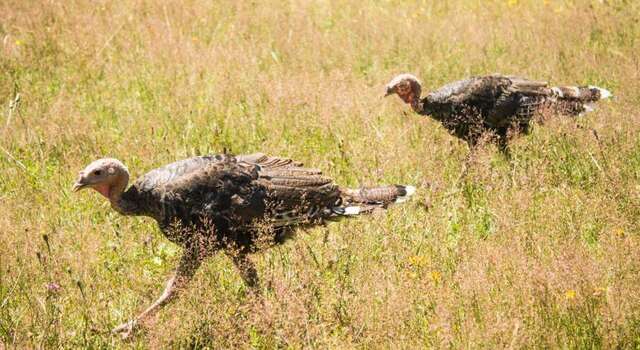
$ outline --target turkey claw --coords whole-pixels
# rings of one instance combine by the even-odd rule
[[[114,334],[119,334],[122,339],[125,340],[129,338],[131,336],[137,325],[137,321],[136,320],[132,320],[130,321],[122,324],[112,330],[113,335]]]

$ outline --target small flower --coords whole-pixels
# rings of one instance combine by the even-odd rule
[[[438,271],[434,270],[430,272],[430,277],[432,281],[436,284],[440,284],[441,280],[441,273]]]
[[[46,287],[47,291],[53,294],[57,293],[60,289],[61,288],[60,285],[54,282],[49,282],[51,283],[47,283],[45,287]]]
[[[575,299],[576,295],[576,291],[571,289],[570,289],[565,292],[565,296],[566,300],[571,300]]]
[[[426,257],[422,256],[415,255],[411,256],[408,259],[409,264],[414,267],[421,267],[425,265],[426,263]]]
[[[15,43],[17,46],[21,46],[23,43],[24,42],[20,40],[16,40]]]
[[[596,287],[594,292],[593,295],[596,296],[600,296],[607,293],[607,288],[600,287]]]
[[[620,227],[619,227],[615,229],[614,230],[614,234],[619,237],[624,237],[625,233],[624,229]]]

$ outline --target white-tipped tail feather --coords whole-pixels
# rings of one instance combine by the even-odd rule
[[[564,95],[561,89],[557,87],[552,87],[551,89],[555,94],[556,96],[560,98],[564,97]]]
[[[409,186],[404,186],[405,194],[406,195],[400,196],[395,200],[395,203],[402,203],[408,200],[411,196],[415,194],[416,190],[417,189],[413,186],[407,185]]]
[[[385,186],[369,188],[353,189],[342,189],[345,201],[342,206],[332,208],[333,213],[339,216],[350,216],[369,213],[378,209],[385,209],[389,204],[406,202],[409,198],[415,194],[416,188],[413,186],[392,185],[390,186]]]
[[[589,86],[590,89],[594,89],[599,91],[600,97],[600,99],[605,99],[609,98],[613,96],[611,92],[609,90],[595,86]]]
[[[593,112],[595,109],[594,105],[591,103],[584,103],[583,106],[584,110],[578,114],[578,117],[582,117],[584,114]]]
[[[587,104],[583,104],[584,108],[584,113],[589,113],[594,111],[595,110],[594,106],[590,103],[585,103]]]
[[[349,207],[345,207],[343,212],[342,215],[356,215],[360,214],[361,210],[361,208],[357,206],[351,206]]]

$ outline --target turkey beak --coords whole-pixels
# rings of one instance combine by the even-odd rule
[[[81,176],[79,176],[78,180],[75,182],[72,188],[72,192],[76,192],[86,187],[87,185],[87,183],[85,183],[83,177]]]
[[[394,92],[392,88],[387,88],[384,97],[387,97],[393,94]]]

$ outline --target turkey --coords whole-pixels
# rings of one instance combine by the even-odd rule
[[[595,102],[612,96],[609,91],[595,86],[577,87],[573,86],[549,87],[547,82],[530,80],[523,78],[498,74],[474,77],[450,83],[432,92],[421,98],[421,84],[415,76],[405,73],[397,76],[386,85],[386,96],[396,94],[418,114],[427,115],[440,122],[452,134],[468,142],[471,148],[475,147],[480,139],[489,132],[496,136],[496,140],[501,149],[506,152],[510,134],[528,133],[531,120],[542,120],[550,114],[559,114],[573,116],[592,111]]]
[[[154,313],[176,295],[179,290],[189,282],[204,259],[220,249],[232,259],[245,283],[250,287],[258,286],[257,270],[247,256],[265,245],[282,243],[288,237],[291,227],[312,225],[368,212],[407,200],[415,191],[415,187],[398,185],[356,189],[341,188],[317,169],[306,168],[300,163],[289,159],[256,154],[235,156],[224,154],[195,157],[173,163],[154,170],[139,178],[128,188],[129,172],[123,163],[113,158],[105,158],[94,161],[81,171],[73,187],[73,192],[90,187],[109,200],[111,207],[122,215],[145,216],[155,219],[166,238],[183,247],[183,254],[174,274],[168,281],[162,295],[150,306],[136,317],[112,330],[126,338],[142,320]]]

